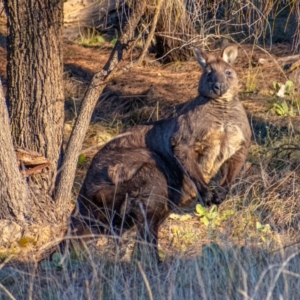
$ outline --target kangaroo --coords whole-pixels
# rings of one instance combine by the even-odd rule
[[[160,225],[174,208],[176,205],[183,205],[177,199],[183,199],[180,190],[173,189],[169,189],[169,185],[176,186],[180,184],[180,178],[181,174],[176,173],[172,167],[165,163],[164,159],[158,155],[144,148],[121,148],[102,152],[100,156],[95,156],[84,182],[77,201],[77,206],[72,213],[71,218],[71,230],[70,234],[79,240],[89,239],[92,234],[107,234],[120,236],[122,233],[136,225],[137,229],[137,239],[141,241],[147,242],[148,250],[152,249],[153,256],[159,261],[157,246],[158,230]],[[137,243],[138,249],[144,243]]]
[[[97,153],[93,159],[79,194],[77,205],[71,216],[71,224],[72,234],[83,235],[88,228],[109,232],[113,230],[115,234],[120,234],[126,229],[136,224],[139,236],[157,247],[157,232],[159,225],[165,218],[174,206],[183,205],[187,199],[198,195],[206,205],[219,204],[224,200],[236,175],[240,172],[246,158],[251,138],[251,132],[248,120],[244,109],[238,98],[238,79],[237,74],[232,65],[238,54],[237,47],[230,45],[223,50],[222,57],[214,57],[203,51],[195,50],[196,58],[203,71],[198,86],[198,96],[185,104],[175,117],[148,124],[136,126],[128,130],[126,134],[109,142]],[[84,219],[85,226],[80,225]]]
[[[141,125],[131,128],[126,132],[131,134],[119,138],[107,143],[97,155],[101,156],[102,151],[125,148],[145,148],[160,155],[168,165],[183,173],[181,184],[185,189],[190,191],[189,196],[193,196],[197,193],[205,204],[209,205],[213,203],[220,204],[225,198],[233,180],[240,171],[246,158],[251,139],[251,129],[244,109],[238,98],[239,83],[237,74],[232,65],[236,59],[238,52],[236,45],[229,45],[223,50],[222,57],[214,57],[203,51],[195,50],[197,60],[203,71],[199,82],[198,91],[199,95],[194,99],[186,103],[176,117],[162,120],[149,124]]]

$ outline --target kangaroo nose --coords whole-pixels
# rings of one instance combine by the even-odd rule
[[[215,82],[213,89],[215,93],[219,96],[223,95],[226,91],[226,87],[225,83],[221,83],[217,82],[216,84]]]

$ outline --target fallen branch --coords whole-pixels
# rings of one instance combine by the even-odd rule
[[[282,66],[284,66],[284,65],[293,63],[298,60],[300,60],[300,54],[296,54],[298,55],[287,56],[285,57],[281,57],[277,59],[278,63]]]

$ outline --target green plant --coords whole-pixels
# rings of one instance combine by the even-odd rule
[[[52,259],[51,261],[47,260],[44,260],[40,262],[40,265],[43,270],[62,270],[62,266],[61,261],[62,258],[60,253],[56,252],[52,255]]]
[[[113,45],[115,45],[118,39],[118,37],[115,37],[109,42]]]
[[[266,242],[267,241],[266,236],[271,232],[271,228],[269,224],[264,224],[266,225],[261,224],[258,220],[256,223],[256,230],[261,233],[261,236],[260,237],[263,242]]]
[[[247,77],[246,86],[246,91],[249,92],[253,92],[255,90],[257,82],[257,77],[258,73],[260,70],[259,66],[255,71],[254,73],[252,68],[249,69]]]
[[[271,95],[273,95],[276,93],[277,96],[280,97],[288,96],[292,96],[294,92],[294,85],[293,81],[289,80],[288,80],[284,83],[286,84],[282,84],[275,81],[273,81],[273,85],[274,91],[271,91]]]
[[[73,269],[79,266],[80,264],[81,263],[85,261],[84,252],[82,252],[79,256],[79,252],[78,254],[75,249],[71,249],[68,255],[67,256],[65,263],[64,262],[62,254],[58,252],[53,253],[51,257],[51,260],[47,259],[40,261],[40,265],[43,270],[54,270],[58,271],[63,270],[64,266],[66,266],[71,269],[73,268]]]
[[[79,165],[77,166],[83,165],[86,159],[85,155],[82,153],[81,153],[78,158],[77,164]]]
[[[80,31],[80,35],[77,41],[78,41],[79,44],[87,46],[96,44],[103,43],[105,42],[104,38],[97,32],[95,28],[87,28],[84,33]]]
[[[289,106],[285,100],[280,104],[276,103],[273,104],[273,108],[276,114],[280,116],[294,116],[295,114],[293,106]]]
[[[195,214],[200,217],[200,221],[206,226],[214,227],[219,226],[220,226],[222,221],[226,219],[230,216],[234,214],[234,211],[230,209],[219,212],[216,205],[214,205],[209,209],[205,207],[200,204],[196,204],[196,212]]]

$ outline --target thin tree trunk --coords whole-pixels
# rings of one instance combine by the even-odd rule
[[[163,8],[157,23],[156,30],[156,57],[163,62],[180,61],[185,61],[194,54],[191,48],[188,44],[188,40],[193,36],[195,36],[196,32],[193,24],[188,14],[186,9],[184,0],[180,0],[172,1],[164,0]]]
[[[24,223],[24,217],[26,217],[28,213],[26,207],[27,193],[26,184],[18,168],[17,160],[13,145],[10,128],[9,120],[6,103],[3,93],[2,84],[0,80],[0,122],[1,126],[0,143],[1,154],[0,157],[0,204],[0,220],[10,220],[17,221],[20,223]]]
[[[8,63],[7,68],[8,85],[7,94],[13,141],[15,146],[37,152],[48,159],[51,163],[49,167],[45,168],[41,173],[33,175],[28,178],[28,183],[38,195],[39,199],[52,195],[59,161],[64,117],[64,109],[62,48],[63,4],[63,0],[3,0],[7,16],[7,23],[9,32],[7,42]]]
[[[146,5],[146,0],[136,0],[132,9],[132,13],[129,18],[122,33],[115,46],[107,62],[101,71],[95,74],[85,94],[80,111],[73,128],[66,150],[60,176],[57,187],[55,196],[56,200],[59,205],[65,204],[70,197],[76,169],[78,156],[80,152],[85,135],[88,128],[93,110],[100,96],[108,81],[117,69],[117,66],[131,50],[132,40],[134,36],[134,30],[136,29],[137,25],[145,11]]]
[[[155,11],[154,12],[151,27],[149,33],[146,40],[141,54],[136,63],[138,65],[140,65],[142,63],[143,59],[148,51],[149,47],[154,36],[155,31],[159,17],[163,0],[157,0],[156,3]]]

